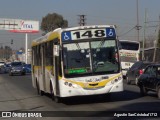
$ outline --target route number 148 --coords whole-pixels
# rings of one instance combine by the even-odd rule
[[[95,29],[91,29],[93,30],[88,30],[84,31],[86,30],[76,31],[72,32],[72,36],[76,39],[92,38],[106,37],[106,30],[104,29],[97,29],[99,30]]]

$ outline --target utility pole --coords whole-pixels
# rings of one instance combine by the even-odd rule
[[[137,23],[136,27],[137,31],[137,39],[139,42],[139,31],[141,27],[140,25],[139,27],[139,9],[138,0],[136,1],[137,5],[136,3],[137,11]]]
[[[157,47],[159,36],[160,32],[159,34],[160,30],[160,16],[159,14],[159,19],[158,32],[157,39],[155,41],[154,45],[154,49],[153,62],[157,61],[156,60],[157,48]]]
[[[86,25],[86,17],[85,19],[86,15],[78,15],[79,17],[79,25],[82,26]]]
[[[144,25],[144,29],[143,42],[143,47],[142,51],[143,49],[142,54],[142,60],[144,60],[144,51],[146,38],[145,37],[146,28],[147,18],[147,9],[145,9],[145,18]]]

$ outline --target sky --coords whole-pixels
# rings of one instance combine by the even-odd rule
[[[137,40],[137,32],[134,28],[137,24],[137,3],[136,5],[137,0],[0,0],[0,18],[12,19],[35,20],[39,21],[41,24],[42,17],[45,17],[49,13],[57,13],[63,16],[63,18],[67,20],[69,24],[69,27],[78,26],[79,19],[78,15],[86,15],[86,25],[99,25],[113,24],[117,25],[119,39],[126,39]],[[143,27],[140,30],[140,40],[144,39],[143,38],[143,30],[145,14],[146,9],[147,17],[148,24],[147,22],[146,36],[156,36],[157,27],[153,27],[158,25],[159,18],[160,12],[160,0],[138,0],[138,4],[139,12],[138,10],[139,18],[139,25]],[[7,31],[0,30],[0,43],[3,43],[4,47],[6,45],[10,46],[15,49],[19,49],[25,46],[25,33],[11,33]],[[30,47],[32,40],[41,36],[41,32],[38,34],[29,34],[28,41],[29,39],[28,47]],[[15,40],[12,46],[10,44],[11,39]]]

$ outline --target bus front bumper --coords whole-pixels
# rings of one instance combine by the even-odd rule
[[[73,85],[73,88],[72,86],[70,87],[63,84],[65,83],[59,83],[61,84],[60,93],[59,97],[66,97],[77,96],[81,96],[92,95],[105,94],[114,92],[118,92],[123,91],[123,80],[121,80],[115,83],[113,83],[109,85],[107,83],[107,85],[103,87],[100,87],[89,89],[90,88],[86,89],[88,88],[83,88],[79,86]]]

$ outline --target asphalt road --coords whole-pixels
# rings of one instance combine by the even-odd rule
[[[113,112],[118,114],[131,112],[132,113],[137,113],[146,112],[150,113],[158,111],[160,112],[160,100],[158,100],[156,94],[154,93],[149,93],[148,96],[141,96],[139,92],[139,88],[135,85],[127,85],[124,79],[124,91],[119,93],[112,93],[111,95],[111,99],[107,100],[105,96],[92,96],[78,97],[74,97],[68,98],[63,100],[62,103],[56,103],[52,101],[49,94],[44,94],[46,95],[42,96],[37,95],[36,88],[35,90],[32,86],[31,75],[19,76],[10,76],[7,74],[0,74],[0,111],[50,111],[46,114],[48,115],[46,119],[53,119],[50,117],[54,117],[54,119],[74,119],[73,117],[79,117],[76,119],[79,119],[84,116],[91,117],[95,116],[95,117],[91,119],[97,119],[97,117],[101,116],[101,119],[106,119],[107,114],[108,115],[107,119],[118,119],[115,117],[112,118],[113,114]],[[42,119],[42,120],[45,118],[32,118],[33,120]],[[64,111],[62,112],[56,112],[58,111]],[[28,120],[31,120],[31,118],[28,118]],[[79,112],[74,112],[75,111],[81,111]],[[142,117],[141,117],[143,119],[147,119]],[[74,114],[72,118],[72,114]],[[63,118],[66,117],[68,118]],[[88,117],[87,120],[89,119]]]

